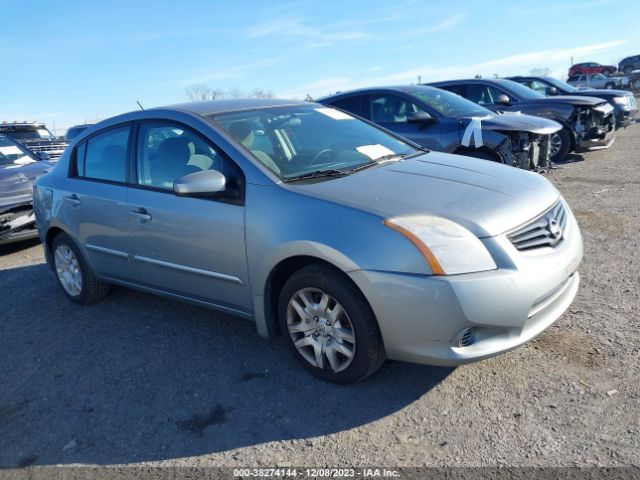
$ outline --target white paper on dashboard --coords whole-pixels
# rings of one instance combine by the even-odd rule
[[[356,148],[357,151],[373,160],[389,155],[393,155],[395,153],[388,148],[382,145],[378,144],[372,145],[364,145]]]
[[[329,108],[315,108],[316,111],[336,120],[351,120],[355,118],[341,111],[335,109]]]
[[[0,154],[7,155],[22,154],[22,152],[18,147],[14,145],[12,145],[8,146],[0,147]]]

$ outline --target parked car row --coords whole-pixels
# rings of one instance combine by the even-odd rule
[[[594,62],[586,62],[574,64],[569,68],[568,75],[570,77],[583,74],[601,74],[608,77],[618,71],[628,75],[633,71],[640,69],[640,55],[634,55],[622,59],[617,66],[613,65],[604,65]]]
[[[128,112],[77,132],[55,165],[40,161],[22,146],[3,150],[13,156],[7,170],[23,168],[24,183],[35,181],[32,214],[28,207],[3,221],[9,234],[35,217],[46,258],[65,296],[81,305],[105,299],[113,286],[124,286],[201,305],[253,320],[261,337],[284,335],[295,358],[311,373],[333,383],[354,383],[367,377],[389,359],[440,365],[456,365],[488,358],[520,346],[553,324],[573,301],[578,289],[583,240],[572,212],[558,191],[541,175],[523,170],[543,170],[570,151],[609,147],[615,138],[617,97],[624,97],[629,121],[638,116],[626,94],[606,90],[615,96],[557,95],[562,84],[540,90],[508,79],[470,79],[422,85],[361,89],[304,102],[269,99],[221,100]]]

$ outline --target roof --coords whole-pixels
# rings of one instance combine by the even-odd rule
[[[206,115],[229,111],[271,107],[290,105],[298,105],[307,104],[310,102],[296,100],[274,99],[264,99],[248,98],[246,99],[231,99],[213,100],[201,102],[191,102],[171,105],[158,108],[169,109],[177,109],[194,113],[201,115]]]
[[[364,93],[374,91],[393,91],[400,92],[409,93],[418,89],[432,89],[435,87],[428,85],[424,85],[411,85],[389,86],[372,87],[362,88],[345,91],[339,91],[334,94],[325,96],[319,98],[318,101],[321,101],[325,99],[336,97],[344,95],[350,95],[360,93]]]

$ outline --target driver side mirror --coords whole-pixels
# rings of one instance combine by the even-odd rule
[[[435,121],[434,117],[427,112],[423,111],[416,112],[410,112],[406,114],[407,123],[412,124],[427,124]]]
[[[505,94],[502,94],[498,95],[494,102],[497,104],[504,105],[510,105],[511,102],[510,101],[509,97]]]
[[[558,91],[556,87],[551,86],[546,88],[546,95],[549,96],[554,96],[558,95]]]
[[[225,191],[226,187],[226,178],[222,173],[216,170],[204,170],[198,172],[192,173],[176,179],[173,184],[173,189],[176,194],[180,196],[207,197]]]

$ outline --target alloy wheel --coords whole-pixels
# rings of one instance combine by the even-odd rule
[[[77,257],[73,251],[67,245],[61,244],[55,249],[54,259],[57,276],[64,290],[71,296],[76,297],[80,295],[82,291],[82,275]]]
[[[557,133],[553,133],[551,137],[550,142],[550,150],[551,148],[550,156],[553,157],[559,152],[562,147],[562,140],[561,136]]]
[[[308,287],[297,291],[290,299],[287,308],[287,328],[295,347],[302,357],[313,366],[320,369],[329,369],[335,372],[343,371],[350,365],[355,355],[356,341],[353,326],[345,309],[334,297],[317,288]]]

